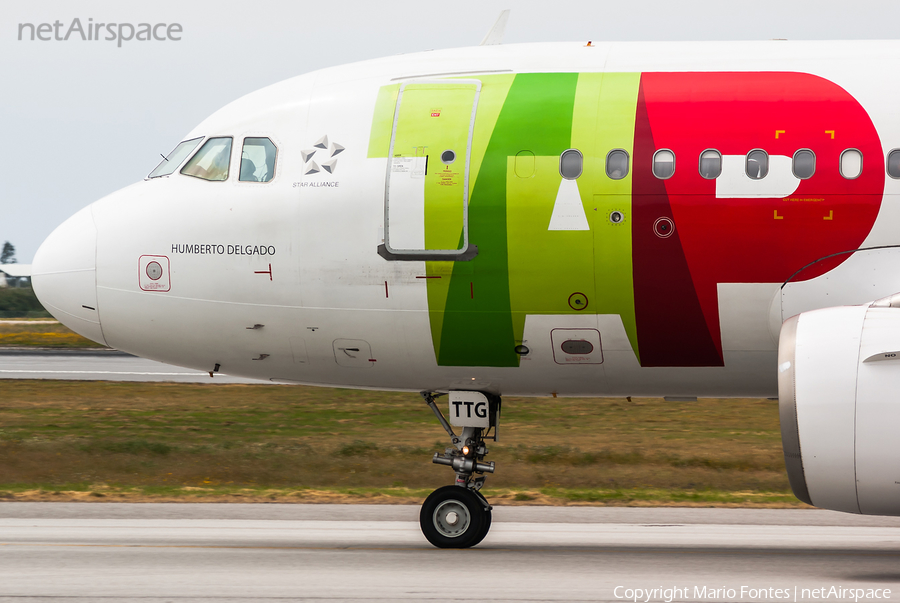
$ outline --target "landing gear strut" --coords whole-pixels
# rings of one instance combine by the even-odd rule
[[[493,473],[495,469],[494,462],[482,462],[488,451],[485,442],[488,436],[497,442],[497,428],[501,402],[499,396],[469,391],[451,391],[449,399],[449,411],[451,422],[455,425],[463,428],[461,435],[456,435],[434,400],[443,394],[425,392],[421,394],[451,439],[452,447],[448,447],[443,454],[435,453],[432,459],[433,463],[450,466],[456,474],[455,485],[445,486],[431,493],[423,504],[420,514],[420,526],[427,540],[435,546],[442,548],[467,548],[479,544],[488,533],[491,523],[491,506],[480,492],[486,477],[483,473]]]

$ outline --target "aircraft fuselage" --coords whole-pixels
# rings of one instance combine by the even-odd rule
[[[422,391],[475,390],[508,395],[775,396],[777,339],[783,319],[809,309],[870,301],[900,291],[900,279],[891,268],[900,244],[900,216],[893,207],[898,185],[890,173],[890,151],[900,147],[900,120],[895,105],[900,44],[889,42],[764,42],[756,43],[537,44],[471,48],[400,56],[309,73],[250,94],[212,115],[184,138],[198,139],[195,154],[211,139],[229,139],[225,178],[183,173],[192,159],[186,154],[170,175],[150,178],[95,202],[53,233],[35,258],[35,287],[52,312],[81,334],[121,350],[182,366],[283,382]],[[277,151],[265,166],[248,154],[247,139],[268,139]]]

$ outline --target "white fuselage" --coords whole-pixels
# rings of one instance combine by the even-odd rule
[[[384,242],[386,158],[368,156],[373,116],[381,87],[428,78],[478,78],[484,75],[532,73],[722,72],[796,72],[814,74],[837,84],[859,101],[875,125],[885,154],[900,145],[900,116],[895,105],[900,93],[900,42],[766,42],[762,43],[650,43],[518,45],[470,48],[399,56],[310,73],[247,95],[213,114],[184,138],[233,136],[232,167],[241,162],[241,139],[266,136],[279,148],[274,178],[268,182],[240,182],[234,166],[227,181],[209,181],[179,174],[144,180],[95,202],[58,229],[40,249],[34,261],[35,288],[52,313],[76,331],[96,341],[133,354],[181,366],[281,382],[414,391],[478,390],[508,395],[681,396],[776,396],[777,336],[784,318],[813,308],[862,303],[900,291],[900,272],[890,268],[899,253],[892,249],[857,253],[822,276],[782,287],[783,281],[718,284],[718,317],[724,366],[642,366],[619,314],[539,313],[526,315],[522,340],[529,350],[516,366],[442,366],[436,361],[424,261],[388,261],[375,251]],[[884,197],[876,220],[861,247],[900,245],[900,182],[885,177]],[[551,333],[562,328],[599,333],[603,357],[591,362],[561,362]],[[318,156],[333,152],[332,142],[342,147],[333,170],[310,171],[301,154],[327,135],[328,145]],[[143,271],[150,256],[161,258],[165,275],[159,289],[143,286]],[[696,158],[684,160],[678,169],[695,169]]]

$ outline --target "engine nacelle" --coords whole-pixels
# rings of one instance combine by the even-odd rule
[[[876,305],[836,307],[802,313],[787,320],[781,329],[778,358],[779,405],[783,447],[788,474],[794,494],[801,500],[818,507],[847,512],[878,515],[900,515],[900,309]]]

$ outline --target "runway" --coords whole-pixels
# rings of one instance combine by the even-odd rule
[[[618,601],[633,600],[722,601],[821,600],[828,589],[861,589],[860,601],[900,599],[900,518],[859,517],[815,510],[682,509],[495,507],[493,530],[478,548],[464,551],[434,549],[424,541],[417,524],[418,507],[362,505],[224,505],[80,503],[0,503],[0,601],[387,601]],[[650,591],[638,597],[635,588]]]
[[[207,373],[152,361],[114,350],[38,349],[16,348],[1,348],[0,353],[0,379],[59,379],[157,382],[165,381],[187,383],[242,383],[263,384],[271,382],[230,376],[218,372],[213,379]]]
[[[418,507],[369,505],[38,503],[0,502],[0,601],[112,601],[152,603],[194,601],[642,601],[802,601],[843,600],[874,600],[900,600],[900,518],[862,517],[817,510],[797,510],[497,507],[491,532],[478,548],[466,551],[436,550],[424,540],[417,524]],[[207,373],[170,366],[113,351],[17,350],[0,350],[0,378],[211,382]],[[216,383],[266,383],[216,374]]]

